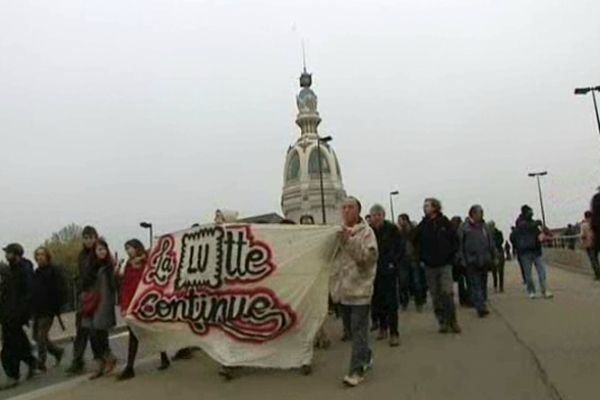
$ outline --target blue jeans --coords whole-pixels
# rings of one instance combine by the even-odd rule
[[[371,360],[372,352],[369,346],[369,323],[370,305],[343,305],[343,310],[350,322],[350,328],[352,340],[352,352],[349,370],[349,374],[357,373],[362,375]]]
[[[531,253],[523,253],[520,258],[522,263],[526,282],[527,290],[529,294],[535,293],[536,291],[535,283],[533,282],[532,271],[533,266],[535,265],[538,277],[540,288],[542,293],[546,293],[546,267],[544,262],[543,262],[541,254]]]
[[[467,276],[469,283],[469,289],[472,303],[476,310],[479,312],[486,310],[487,290],[487,286],[488,274],[486,268],[478,268],[470,265],[467,269]]]

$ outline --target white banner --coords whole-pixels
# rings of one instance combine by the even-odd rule
[[[311,362],[313,354],[313,340],[327,315],[328,303],[328,275],[336,245],[336,228],[319,226],[226,224],[203,226],[162,236],[152,251],[145,273],[127,313],[127,319],[143,344],[149,344],[157,350],[174,350],[189,346],[198,346],[219,363],[228,366],[248,366],[282,368],[298,367]]]

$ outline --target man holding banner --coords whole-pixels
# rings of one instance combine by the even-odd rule
[[[352,342],[352,353],[349,371],[344,379],[344,383],[352,388],[363,382],[366,372],[373,366],[373,355],[368,342],[369,311],[372,296],[378,256],[378,249],[375,234],[366,222],[360,217],[361,205],[357,198],[349,197],[344,202],[342,208],[343,227],[338,234],[340,246],[336,254],[330,280],[332,301],[342,304],[342,311],[350,321]]]

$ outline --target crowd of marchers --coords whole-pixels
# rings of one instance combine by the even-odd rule
[[[391,347],[400,346],[399,310],[407,310],[412,299],[417,312],[423,312],[428,299],[440,334],[461,334],[461,329],[456,312],[455,286],[459,305],[472,308],[481,319],[489,316],[488,275],[492,274],[494,291],[504,293],[504,263],[516,255],[527,294],[531,299],[553,297],[547,285],[547,269],[542,257],[542,244],[548,237],[548,231],[534,216],[532,208],[526,205],[521,208],[508,241],[492,221],[486,221],[483,207],[475,204],[469,209],[466,218],[445,216],[440,200],[429,198],[423,202],[423,219],[417,224],[406,214],[401,214],[396,222],[387,220],[384,208],[376,203],[364,214],[361,201],[349,196],[342,204],[337,249],[329,281],[330,307],[342,321],[343,341],[351,342],[350,366],[342,382],[351,387],[360,384],[374,365],[374,355],[370,345],[370,331],[375,332],[377,340],[388,340]],[[3,248],[9,267],[0,271],[0,322],[2,326],[2,345],[1,360],[7,379],[0,389],[9,389],[21,383],[20,363],[27,365],[27,379],[47,370],[47,353],[60,365],[65,352],[51,340],[49,333],[54,321],[58,320],[66,299],[65,280],[47,248],[41,247],[34,251],[35,264],[27,259],[22,245],[12,243]],[[108,332],[116,325],[115,307],[120,306],[121,312],[126,312],[148,264],[148,252],[139,240],[131,239],[124,245],[129,260],[120,262],[114,259],[107,243],[92,226],[87,226],[82,231],[83,247],[78,259],[79,286],[72,359],[67,373],[78,374],[85,372],[84,355],[89,342],[95,363],[90,379],[111,375],[118,363],[111,349]],[[586,223],[582,228],[582,240],[596,271],[598,264],[596,237],[600,237],[600,192],[593,199]],[[125,367],[116,377],[120,380],[133,378],[139,342],[134,332],[129,328],[129,344]],[[183,348],[172,359],[192,358],[194,348]],[[161,352],[159,370],[170,367],[169,355]],[[234,369],[222,365],[221,375],[231,379]],[[221,211],[217,211],[215,223],[230,222]],[[323,330],[317,335],[316,342],[331,342]],[[31,325],[34,347],[24,329]],[[302,218],[300,224],[314,223],[313,218]],[[537,273],[538,286],[532,277],[534,267]],[[305,365],[304,372],[310,373],[311,367]]]

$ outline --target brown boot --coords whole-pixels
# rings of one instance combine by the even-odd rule
[[[96,362],[97,366],[94,372],[90,377],[91,378],[88,379],[93,380],[97,379],[104,375],[105,365],[105,364],[104,360],[97,360]]]
[[[455,320],[453,320],[450,324],[450,329],[453,333],[458,334],[460,334],[462,331],[457,321]]]
[[[382,330],[380,329],[379,333],[376,339],[379,340],[384,340],[388,338],[388,334],[387,330]]]

